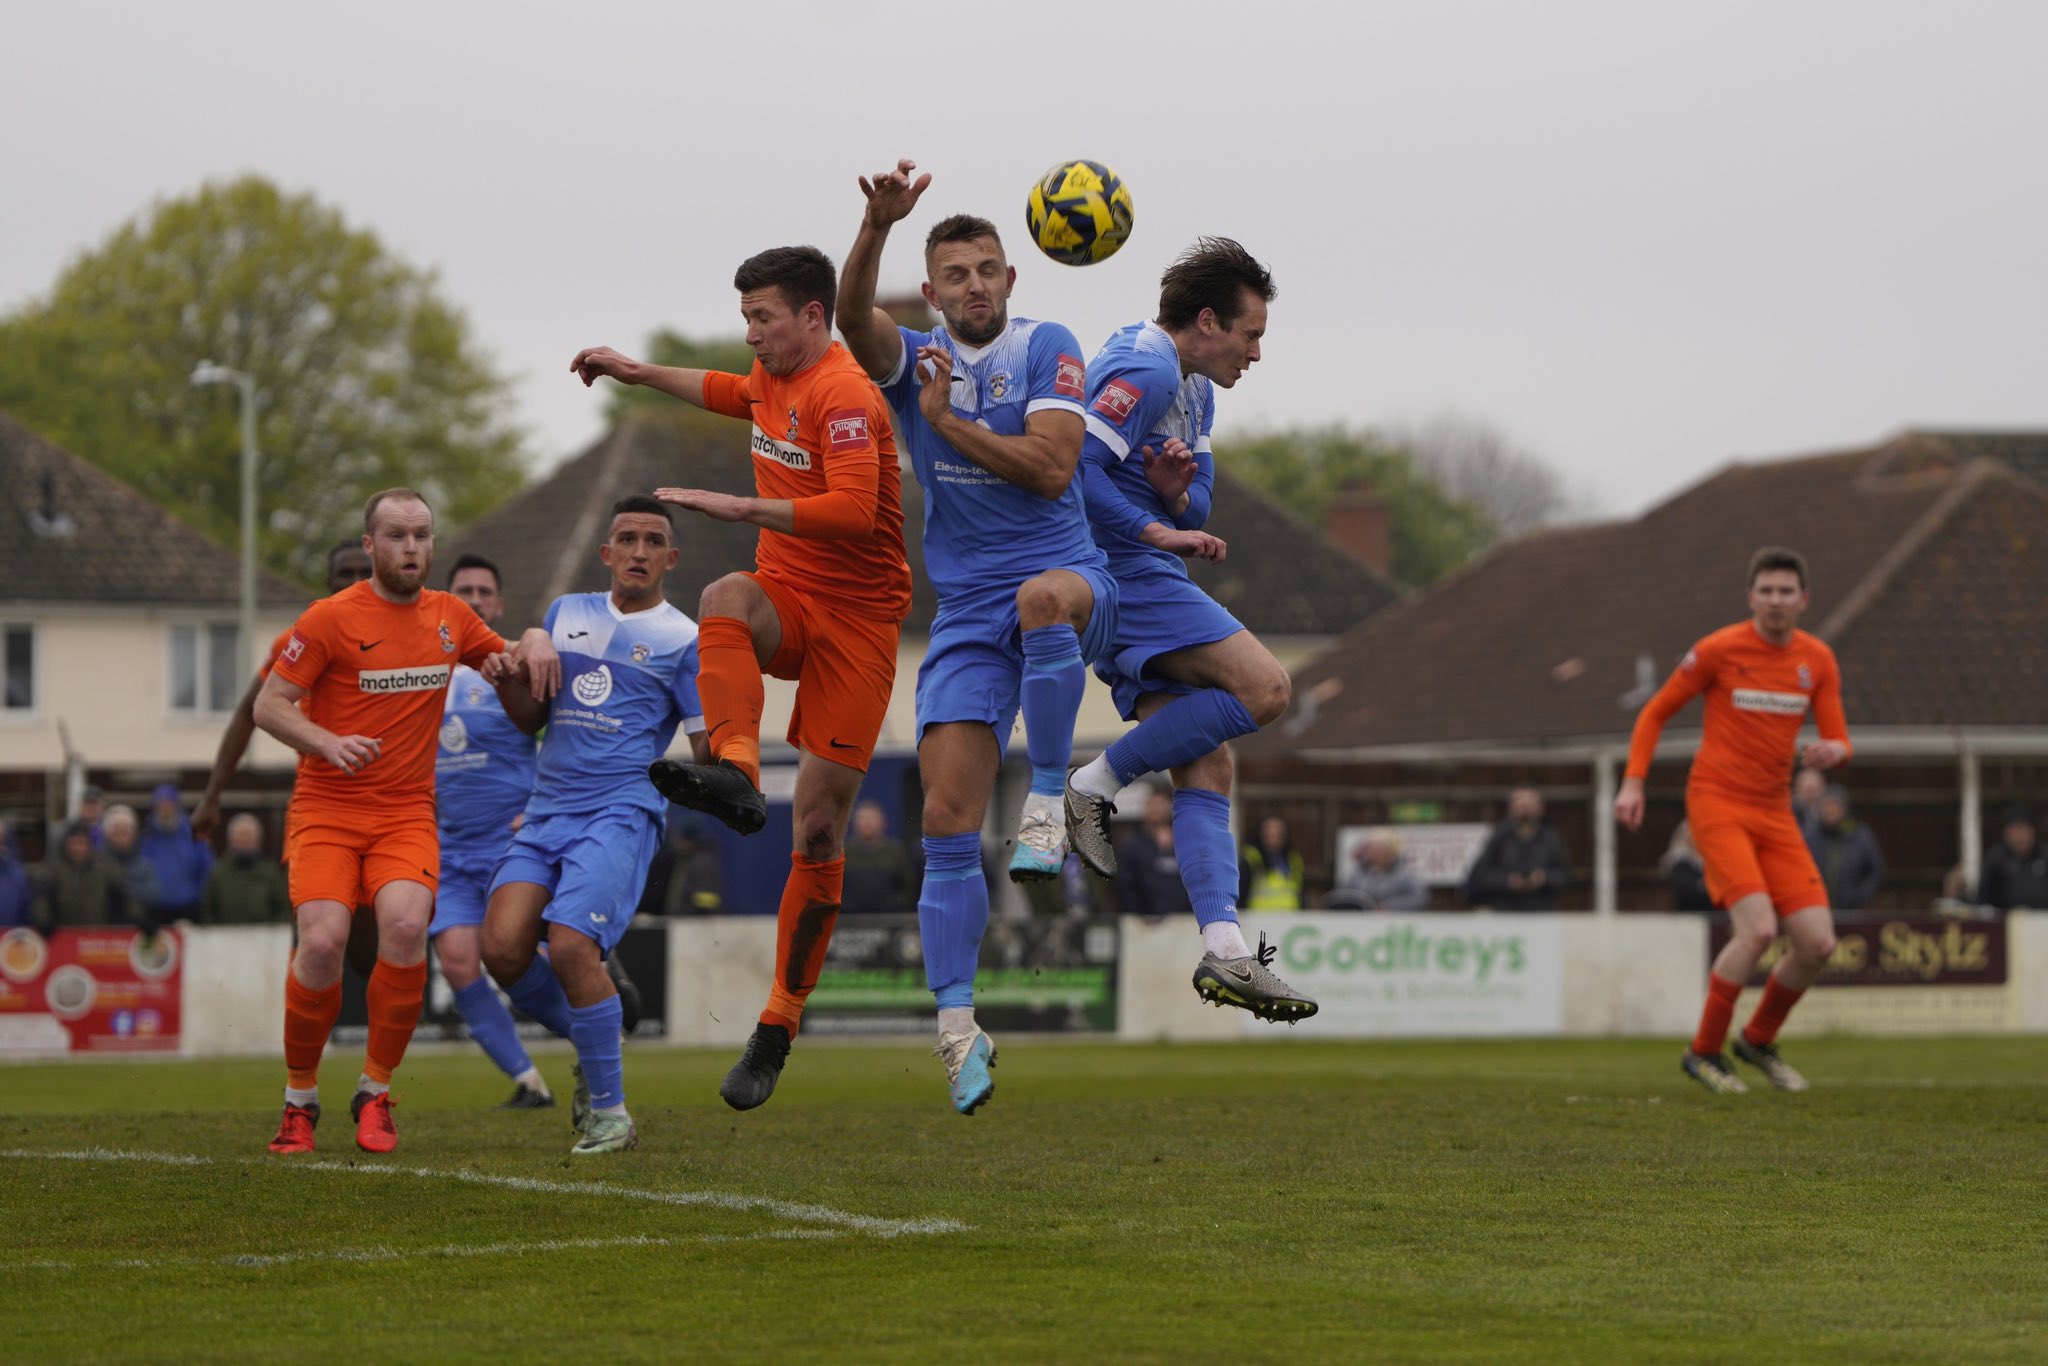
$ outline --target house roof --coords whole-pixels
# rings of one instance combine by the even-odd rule
[[[1799,549],[1808,559],[1814,601],[1804,624],[1832,645],[1841,661],[1850,727],[2040,726],[2048,722],[2048,485],[2048,435],[1909,432],[1875,447],[1807,457],[1733,464],[1633,520],[1546,531],[1501,546],[1474,566],[1362,623],[1295,673],[1295,707],[1287,721],[1245,744],[1249,750],[1351,753],[1416,745],[1542,744],[1625,738],[1642,701],[1697,638],[1745,615],[1741,574],[1752,549],[1772,543]],[[1674,721],[1674,730],[1698,726],[1696,702]]]
[[[448,565],[462,551],[482,554],[501,567],[509,625],[540,621],[548,603],[563,593],[602,590],[610,581],[597,555],[611,504],[623,494],[671,485],[743,491],[753,486],[752,458],[741,430],[726,419],[681,409],[634,411],[590,447],[457,535],[439,556]],[[1248,486],[1219,471],[1210,529],[1231,546],[1223,565],[1196,565],[1196,580],[1256,633],[1277,636],[1333,636],[1399,597],[1399,587]],[[756,527],[679,516],[680,563],[668,578],[669,594],[693,614],[698,590],[723,574],[753,566]],[[922,563],[923,495],[911,472],[901,474],[907,555],[913,571],[913,603],[905,630],[927,632],[937,606]]]
[[[239,604],[239,557],[192,528],[143,494],[0,414],[0,600],[18,603],[82,603],[184,607],[230,607]],[[275,574],[258,571],[258,602],[262,607],[298,609],[308,600],[310,592]]]

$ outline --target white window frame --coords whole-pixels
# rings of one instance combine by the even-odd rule
[[[171,622],[165,638],[165,702],[167,714],[175,720],[218,720],[231,716],[241,693],[241,679],[233,677],[228,689],[226,706],[217,709],[209,705],[213,681],[210,660],[210,635],[216,627],[239,633],[239,624],[231,619],[199,619]],[[193,641],[195,685],[193,707],[180,707],[176,700],[176,655],[180,633],[188,633]],[[238,656],[238,651],[230,648],[230,661]]]
[[[41,663],[37,623],[32,621],[0,619],[0,719],[33,719],[39,715],[42,695]],[[5,692],[6,646],[7,638],[16,630],[25,631],[29,644],[29,700],[26,708],[9,705]]]

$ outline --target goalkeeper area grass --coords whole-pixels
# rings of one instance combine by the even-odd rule
[[[317,1155],[271,1157],[283,1067],[262,1060],[0,1066],[0,1360],[280,1360],[308,1352],[370,1360],[1015,1361],[2040,1361],[2048,1352],[2048,1050],[2040,1039],[1786,1039],[1811,1091],[1713,1096],[1679,1073],[1680,1041],[1319,1043],[1305,1027],[1265,1043],[1159,1046],[1001,1038],[995,1099],[972,1119],[949,1110],[941,1065],[917,1043],[799,1045],[767,1106],[735,1115],[715,1095],[732,1053],[628,1046],[626,1089],[642,1138],[637,1152],[570,1160],[567,1052],[537,1055],[562,1101],[555,1111],[497,1112],[510,1087],[474,1049],[417,1050],[396,1078],[401,1148],[388,1158],[358,1152],[346,1111],[354,1050],[330,1049]]]

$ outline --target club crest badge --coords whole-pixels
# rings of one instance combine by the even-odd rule
[[[453,653],[455,649],[451,628],[443,621],[438,628],[440,644],[444,653]]]

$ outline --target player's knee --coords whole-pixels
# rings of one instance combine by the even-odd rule
[[[476,981],[482,970],[475,938],[455,942],[450,936],[444,935],[435,943],[436,955],[442,974],[451,989],[459,991]]]
[[[1817,967],[1825,965],[1832,957],[1837,947],[1837,942],[1834,934],[1829,934],[1822,938],[1803,945],[1794,944],[1793,951],[1809,963]]]
[[[348,940],[347,925],[321,924],[302,924],[295,952],[295,970],[302,981],[310,983],[330,982],[340,977]]]
[[[1742,952],[1754,958],[1762,956],[1771,947],[1776,937],[1775,927],[1736,925],[1731,929],[1731,937]]]
[[[425,955],[428,918],[423,915],[402,913],[386,917],[380,925],[379,958],[395,964],[409,964],[420,961]]]
[[[702,591],[699,602],[699,620],[714,616],[746,618],[748,603],[746,590],[750,583],[743,575],[729,574],[710,583]]]
[[[480,955],[483,966],[500,985],[509,987],[524,975],[533,958],[533,947],[523,942],[519,936],[502,930],[494,933],[487,923],[480,940]]]
[[[1042,575],[1026,581],[1018,589],[1016,599],[1020,628],[1029,631],[1060,623],[1066,620],[1068,615],[1062,596],[1054,584]]]
[[[828,861],[837,854],[840,844],[838,823],[825,812],[800,814],[795,822],[794,839],[795,847],[802,857],[812,861]]]
[[[1274,663],[1268,668],[1262,668],[1236,694],[1259,727],[1271,725],[1285,713],[1291,701],[1291,680],[1285,670]]]

